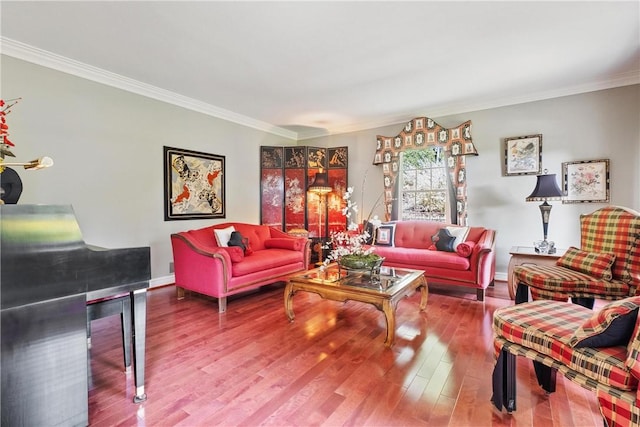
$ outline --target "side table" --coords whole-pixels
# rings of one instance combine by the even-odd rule
[[[552,254],[545,254],[537,253],[534,247],[518,246],[513,246],[510,250],[511,257],[508,266],[508,275],[507,273],[509,297],[513,300],[515,299],[517,284],[513,275],[514,267],[522,265],[555,265],[556,261],[563,255],[566,249],[556,249],[556,252]]]

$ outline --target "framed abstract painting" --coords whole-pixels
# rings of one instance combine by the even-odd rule
[[[225,157],[223,156],[164,146],[164,205],[165,221],[172,220],[179,220],[225,218]]]

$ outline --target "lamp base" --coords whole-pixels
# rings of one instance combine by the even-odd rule
[[[533,242],[535,251],[536,253],[545,254],[552,254],[556,253],[556,251],[555,242],[551,241],[549,241],[545,239],[546,240],[541,240],[535,241]]]

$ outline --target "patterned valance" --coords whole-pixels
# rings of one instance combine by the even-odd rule
[[[455,192],[457,218],[456,224],[465,225],[467,213],[466,208],[466,182],[465,155],[478,155],[471,136],[471,121],[464,122],[456,127],[448,129],[438,124],[434,120],[424,117],[419,117],[408,122],[400,133],[396,137],[377,136],[377,146],[373,164],[383,166],[385,194],[385,214],[386,220],[390,220],[393,206],[393,201],[397,196],[396,180],[399,170],[399,154],[406,150],[425,148],[429,146],[442,147],[447,158],[450,182]]]

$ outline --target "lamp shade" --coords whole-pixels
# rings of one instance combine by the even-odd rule
[[[556,174],[544,174],[542,175],[538,175],[536,185],[533,191],[526,199],[526,201],[535,201],[558,200],[562,199],[563,194],[560,188],[558,187],[556,179]]]
[[[326,172],[317,172],[313,181],[308,187],[308,191],[320,194],[326,194],[332,191],[332,187],[329,185],[328,176]]]

